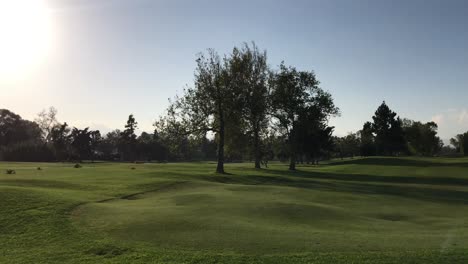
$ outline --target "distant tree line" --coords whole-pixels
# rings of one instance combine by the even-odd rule
[[[410,155],[426,156],[462,154],[468,156],[468,151],[465,152],[464,147],[468,150],[468,140],[464,140],[464,135],[468,139],[468,133],[457,135],[456,138],[451,139],[451,143],[455,148],[444,146],[443,142],[437,135],[438,125],[434,122],[430,122],[424,123],[407,119],[400,119],[395,112],[392,111],[384,101],[378,108],[372,118],[373,122],[366,122],[361,130],[355,133],[351,133],[343,137],[333,137],[335,149],[334,157],[375,156],[387,156]]]
[[[424,123],[400,118],[383,102],[376,111],[371,122],[366,122],[361,130],[343,137],[332,136],[334,128],[328,125],[329,118],[340,114],[339,109],[335,105],[331,94],[321,88],[314,71],[301,71],[282,62],[277,68],[270,67],[267,61],[267,53],[252,43],[233,48],[232,53],[221,56],[213,49],[197,56],[193,85],[187,87],[182,94],[171,100],[167,111],[156,120],[153,133],[136,134],[138,124],[134,116],[130,115],[122,130],[117,129],[104,135],[100,131],[87,128],[70,127],[68,123],[57,121],[57,110],[52,107],[39,113],[35,121],[29,121],[6,109],[0,110],[0,160],[15,161],[75,161],[92,160],[131,161],[174,161],[217,160],[217,173],[224,173],[224,163],[235,161],[253,161],[255,168],[259,168],[269,160],[288,161],[290,170],[295,170],[297,163],[313,163],[334,157],[342,157],[385,155],[419,155],[432,156],[444,151],[442,142],[437,135],[437,125],[433,122]],[[457,136],[451,140],[456,152],[468,154],[468,132]]]
[[[164,132],[151,134],[144,132],[138,136],[134,133],[137,128],[137,123],[133,115],[129,116],[127,123],[122,131],[117,129],[102,136],[99,130],[81,129],[69,126],[66,122],[62,123],[57,121],[55,108],[51,108],[47,111],[41,112],[35,121],[24,120],[18,115],[6,109],[0,109],[0,160],[11,161],[81,161],[85,160],[132,161],[142,160],[151,161],[211,160],[215,160],[215,153],[216,143],[212,140],[207,139],[196,141],[188,139],[179,141],[176,148],[171,140],[171,136]]]

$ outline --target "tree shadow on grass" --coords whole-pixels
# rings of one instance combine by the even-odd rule
[[[347,160],[332,162],[328,163],[328,166],[345,165],[353,165],[351,164],[360,165],[370,165],[393,166],[402,166],[425,167],[468,167],[468,162],[451,162],[445,163],[434,160],[415,159],[392,157],[366,157],[368,158],[347,159]]]
[[[468,204],[468,192],[455,190],[447,190],[420,186],[408,185],[383,184],[367,181],[338,181],[340,180],[325,181],[323,177],[289,179],[287,177],[265,176],[249,176],[250,182],[254,181],[254,184],[280,186],[284,186],[317,190],[354,193],[369,195],[389,195],[426,201],[459,204]],[[358,177],[364,178],[370,175],[358,175]]]
[[[254,175],[242,176],[231,175],[229,176],[209,176],[197,177],[198,179],[210,182],[223,184],[260,185],[282,187],[291,187],[322,191],[343,192],[368,195],[389,195],[425,201],[442,203],[457,204],[468,204],[468,192],[456,190],[436,189],[438,188],[401,184],[409,182],[388,181],[380,183],[375,180],[376,176],[368,175],[352,175],[351,179],[343,181],[341,177],[345,175],[319,173],[315,172],[302,172],[294,173],[282,171],[276,171],[283,176]]]
[[[191,174],[183,170],[163,173],[165,178],[174,180],[181,179],[203,183],[231,184],[264,186],[290,187],[325,191],[344,192],[371,195],[390,195],[427,201],[460,204],[468,204],[468,192],[457,190],[453,190],[443,189],[442,186],[463,186],[468,187],[468,179],[448,177],[387,176],[383,176],[360,174],[350,174],[328,173],[313,171],[292,171],[269,168],[271,169],[258,170],[245,168],[240,175],[234,174],[208,174],[201,172]],[[358,160],[350,160],[353,162]]]
[[[446,177],[438,176],[440,177],[407,176],[382,176],[362,174],[348,174],[328,173],[313,171],[300,171],[300,170],[292,172],[288,171],[277,170],[271,169],[273,170],[268,170],[268,173],[280,176],[286,176],[306,178],[316,179],[337,180],[341,181],[362,182],[387,183],[406,184],[416,184],[439,185],[447,185],[468,186],[468,178],[462,178]]]

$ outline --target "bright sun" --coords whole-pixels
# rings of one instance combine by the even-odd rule
[[[43,0],[0,0],[0,77],[3,76],[21,75],[42,61],[51,47],[51,22],[50,11]]]

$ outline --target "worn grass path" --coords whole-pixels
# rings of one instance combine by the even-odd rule
[[[468,263],[468,159],[418,158],[384,158],[376,157],[332,162],[318,166],[299,166],[297,172],[289,172],[284,164],[272,164],[269,169],[254,170],[251,164],[227,164],[228,175],[213,174],[215,163],[143,164],[95,163],[76,170],[71,164],[0,163],[0,263]],[[3,173],[6,168],[16,170],[16,175],[7,175]]]

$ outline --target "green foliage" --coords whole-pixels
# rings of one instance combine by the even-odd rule
[[[41,143],[41,131],[39,127],[36,123],[26,120],[24,120],[18,115],[8,110],[4,109],[0,109],[0,147],[6,147],[17,144],[28,142]]]
[[[463,141],[461,145],[462,146],[461,150],[462,149],[464,156],[468,156],[468,132],[467,132],[463,134]]]
[[[375,141],[377,152],[377,154],[384,155],[393,155],[405,152],[406,150],[405,146],[406,146],[403,129],[402,126],[402,122],[395,112],[390,109],[384,101],[378,108],[375,113],[373,117],[372,130],[375,135]]]
[[[131,161],[135,160],[136,156],[137,138],[135,131],[138,127],[137,126],[138,124],[135,119],[133,115],[134,114],[130,114],[126,123],[125,128],[121,133],[119,138],[118,145],[121,160]]]
[[[273,115],[276,119],[278,128],[287,138],[290,161],[290,170],[295,170],[296,161],[301,146],[304,142],[299,139],[304,138],[312,138],[314,134],[330,135],[332,128],[327,127],[328,117],[339,114],[339,109],[334,105],[332,97],[330,93],[326,92],[319,87],[319,82],[313,72],[302,71],[298,71],[292,66],[288,67],[282,62],[279,70],[273,77],[271,84],[272,93],[271,96],[271,101],[273,108]],[[320,149],[319,145],[313,143],[309,145],[309,153],[317,153]]]
[[[398,117],[396,113],[392,111],[384,101],[378,108],[372,118],[374,122],[366,122],[360,132],[361,138],[361,156],[384,155],[399,155],[408,153],[408,145],[405,136],[402,120]]]
[[[423,124],[423,123],[405,119],[403,122],[403,128],[405,136],[406,142],[407,140],[409,150],[414,154],[428,156],[432,156],[438,153],[441,149],[443,145],[442,141],[437,135],[437,131],[438,127],[436,123],[430,122]]]
[[[70,135],[71,141],[71,145],[73,152],[74,156],[80,161],[91,158],[92,152],[92,136],[93,131],[91,131],[87,128],[83,129],[73,128]]]
[[[333,139],[334,141],[335,152],[337,152],[339,158],[360,156],[361,150],[361,140],[360,136],[356,133],[351,133],[346,136],[342,137],[336,137]]]
[[[374,136],[371,122],[366,122],[363,126],[362,130],[358,132],[360,136],[361,141],[360,150],[361,156],[372,156],[376,155],[375,137]]]
[[[11,174],[16,174],[16,171],[12,169],[6,169],[5,173],[6,171],[6,174],[13,175]]]
[[[467,132],[463,134],[459,134],[454,138],[450,139],[450,143],[455,147],[457,151],[465,156],[468,156],[468,132]]]
[[[51,132],[49,137],[53,148],[56,159],[60,161],[68,160],[71,155],[71,144],[72,138],[70,134],[71,130],[66,122],[62,123],[64,124],[59,124],[52,128]]]
[[[5,161],[31,161],[54,161],[54,155],[52,149],[47,145],[43,143],[39,143],[28,141],[17,143],[17,144],[7,146],[0,149],[2,158]]]
[[[241,153],[237,154],[242,158],[242,153],[246,153],[250,152],[254,159],[256,168],[260,168],[260,164],[262,157],[262,139],[266,136],[268,125],[268,116],[271,107],[270,103],[269,84],[268,86],[270,70],[267,63],[267,56],[266,51],[260,51],[254,42],[250,47],[246,42],[241,48],[234,48],[232,56],[229,61],[232,75],[235,76],[236,88],[239,92],[241,99],[238,106],[241,117],[241,122],[230,126],[227,133],[235,131],[233,137],[228,135],[229,139],[227,143],[228,148],[236,149]],[[243,146],[239,147],[240,142],[244,142]]]

